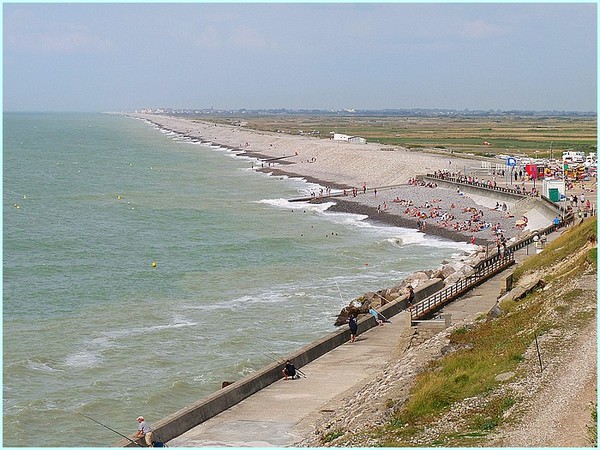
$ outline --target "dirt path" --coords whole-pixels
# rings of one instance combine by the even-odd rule
[[[590,401],[596,397],[597,365],[596,351],[597,333],[595,322],[591,322],[563,353],[557,364],[550,368],[544,379],[542,387],[532,400],[530,406],[518,423],[501,432],[500,436],[491,442],[492,446],[507,447],[583,447],[590,446],[587,428],[591,419],[592,405]]]
[[[518,419],[499,432],[497,437],[491,441],[490,445],[502,447],[590,447],[590,442],[587,428],[591,422],[592,403],[597,397],[597,324],[595,318],[579,329],[572,328],[563,335],[551,333],[541,345],[542,349],[544,371],[540,375],[539,368],[530,367],[526,379],[519,382],[522,393],[527,401],[521,402],[526,406],[522,411],[516,412]],[[584,290],[581,297],[588,297],[588,302],[579,298],[578,310],[582,312],[595,308],[596,298],[596,274],[579,277],[576,287]],[[552,352],[548,349],[557,349]]]

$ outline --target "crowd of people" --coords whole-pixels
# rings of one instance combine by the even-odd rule
[[[490,220],[484,219],[484,209],[469,206],[459,209],[453,201],[445,206],[443,205],[444,201],[441,197],[428,200],[420,205],[415,205],[412,200],[402,199],[398,196],[391,201],[395,204],[405,206],[403,213],[408,216],[413,217],[417,219],[417,226],[419,230],[424,231],[426,224],[432,224],[439,227],[449,228],[461,232],[477,233],[489,229],[495,233],[500,224],[495,224]],[[502,206],[497,203],[496,211],[503,212],[510,218],[505,202]]]

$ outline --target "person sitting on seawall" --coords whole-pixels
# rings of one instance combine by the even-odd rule
[[[137,419],[139,426],[137,431],[135,437],[139,438],[144,437],[145,442],[149,448],[154,446],[152,439],[152,432],[150,426],[146,422],[143,416],[139,416]]]
[[[284,380],[287,380],[290,376],[292,380],[293,379],[297,377],[296,369],[294,365],[289,361],[291,360],[286,360],[285,366],[282,372],[284,376]]]

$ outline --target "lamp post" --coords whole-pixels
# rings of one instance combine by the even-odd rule
[[[563,195],[564,199],[562,211],[562,226],[565,226],[564,219],[565,219],[566,199],[566,167],[564,161],[563,164]]]

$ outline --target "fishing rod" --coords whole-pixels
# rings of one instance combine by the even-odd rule
[[[77,414],[81,415],[94,422],[102,426],[119,435],[127,439],[131,442],[135,444],[140,447],[144,447],[136,441],[133,440],[129,437],[107,426],[96,420],[91,417],[79,412],[75,411]]]
[[[335,283],[338,290],[340,298],[342,301],[343,303],[344,301],[341,291],[337,282],[336,280]]]
[[[377,311],[376,312],[383,317],[385,322],[387,322],[391,323],[388,318],[387,318],[381,313]],[[376,295],[382,299],[387,301],[387,299],[386,299],[382,296],[376,292],[374,292],[375,294]]]

